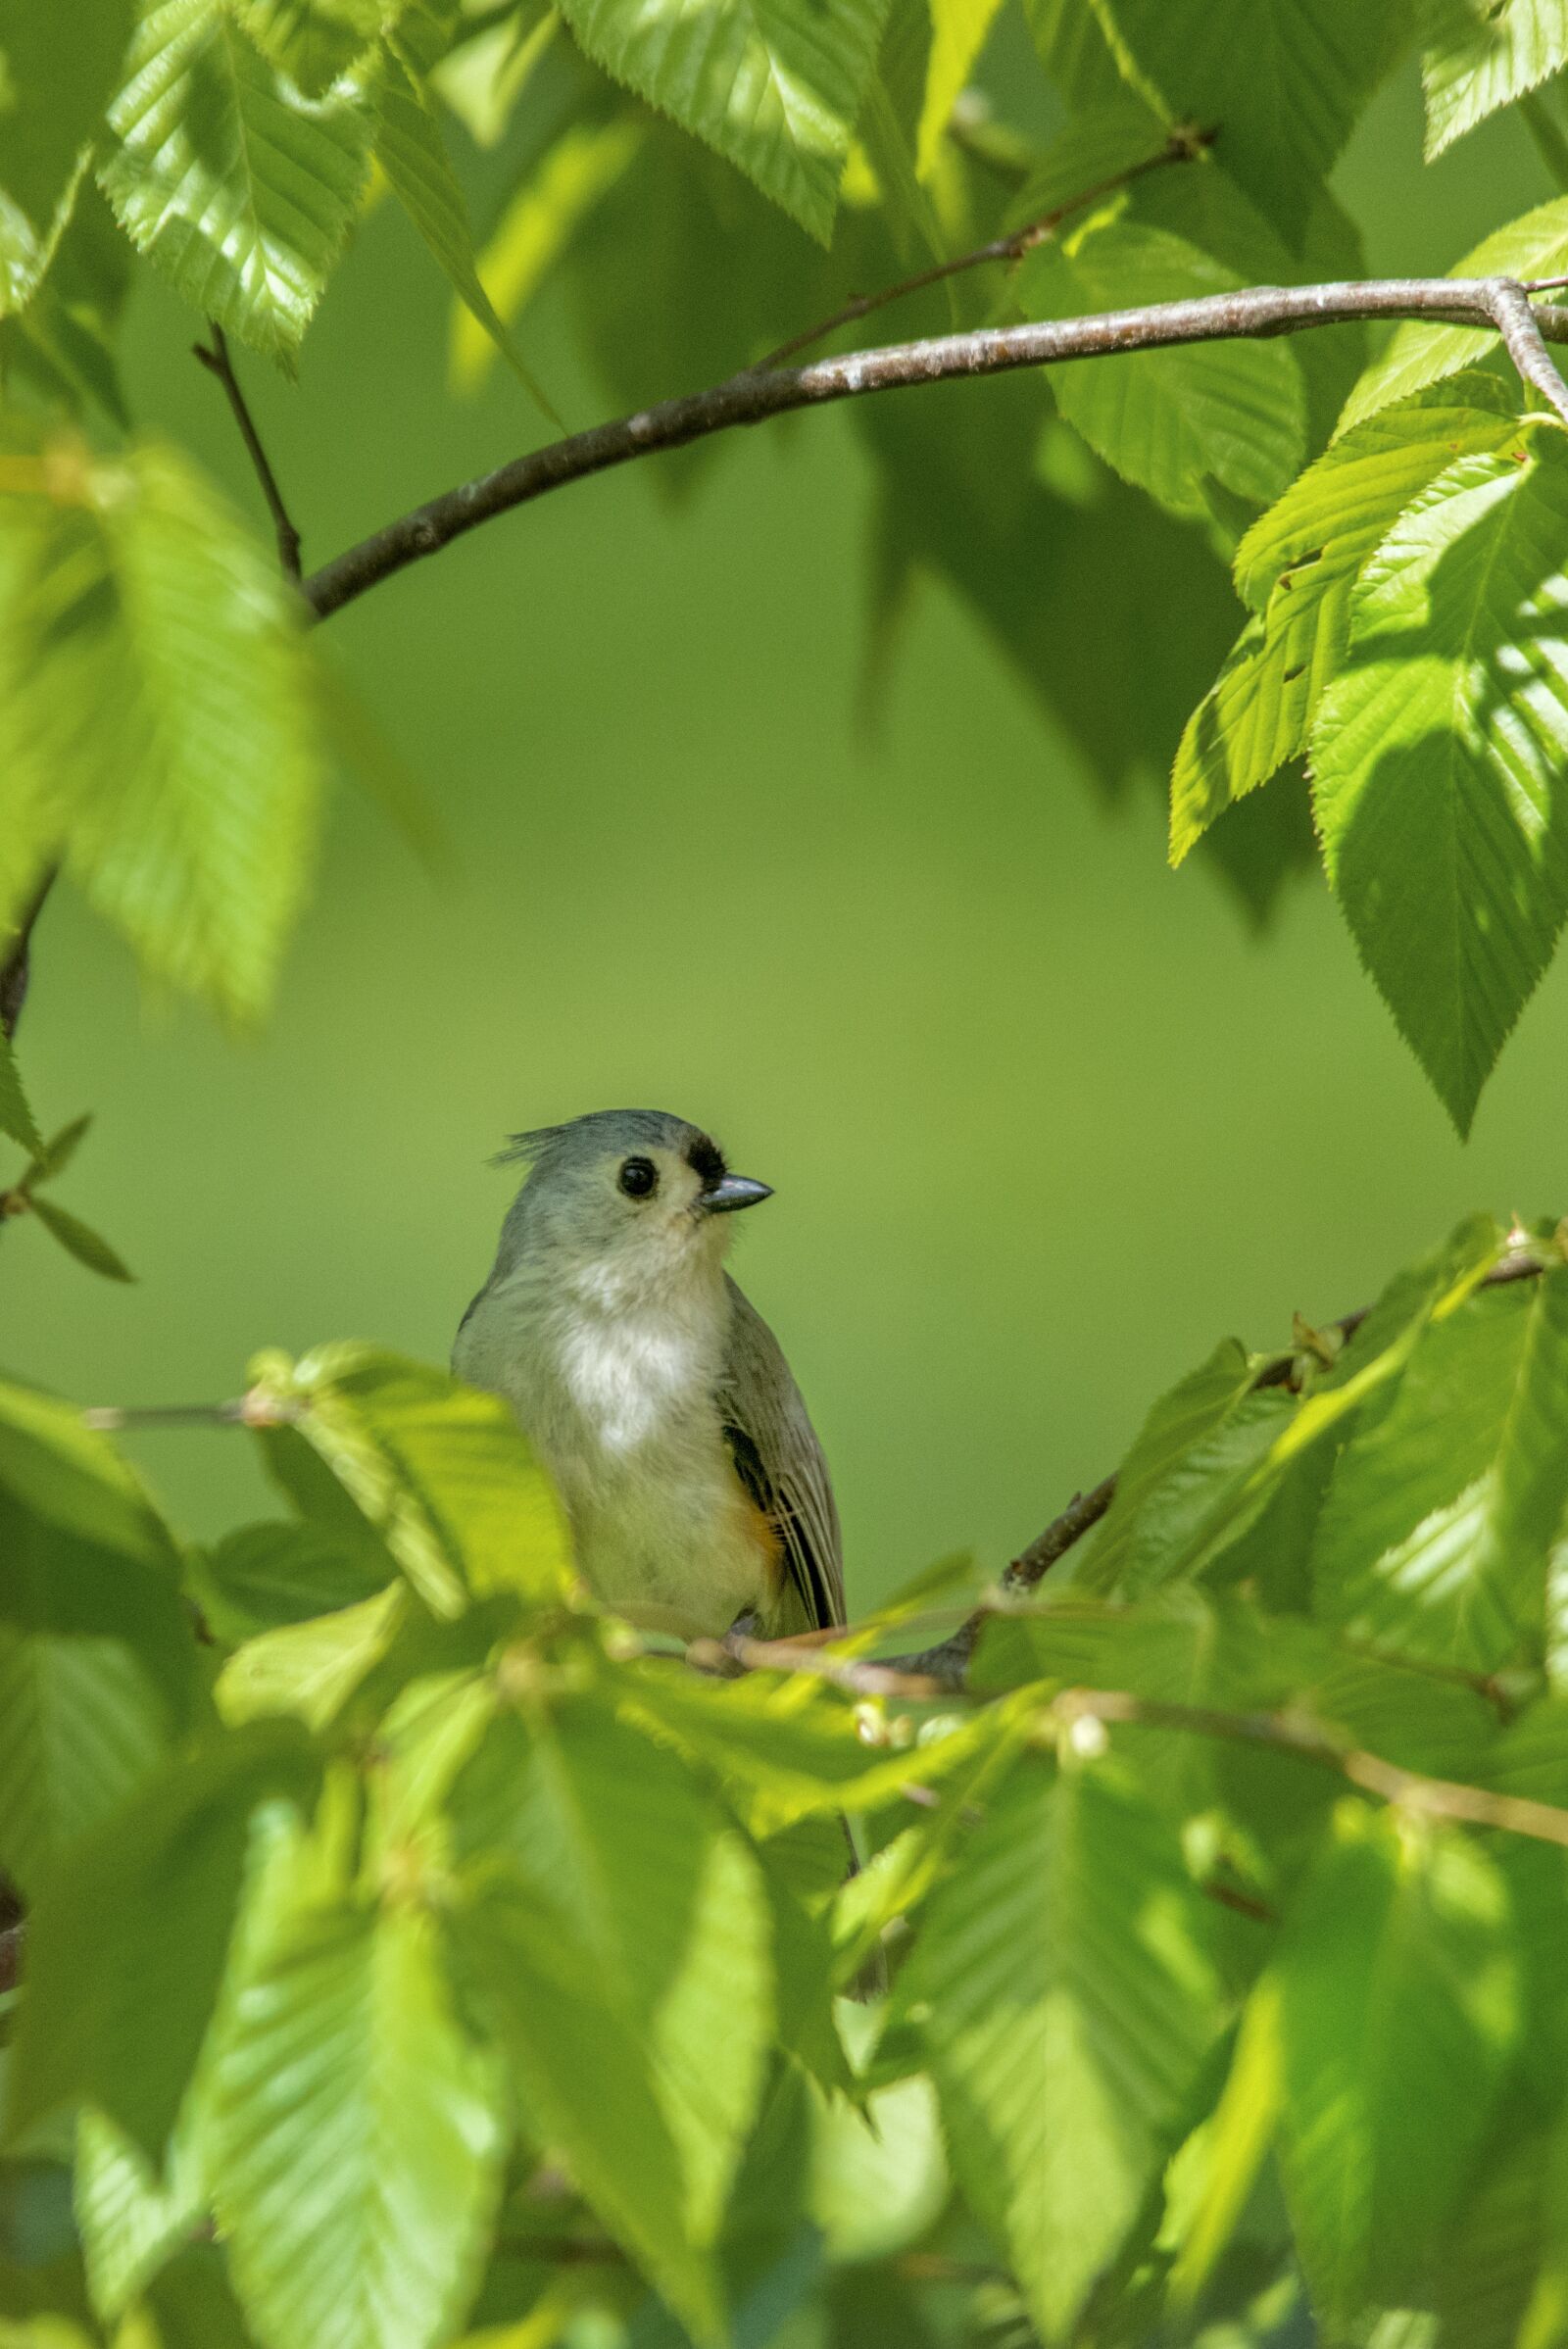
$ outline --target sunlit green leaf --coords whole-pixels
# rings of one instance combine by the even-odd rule
[[[252,1365],[252,1378],[298,1415],[298,1428],[435,1613],[457,1615],[470,1596],[513,1588],[539,1598],[560,1598],[572,1572],[564,1519],[547,1479],[505,1402],[417,1362],[366,1345],[344,1343],[318,1349],[294,1363],[279,1355],[265,1355]],[[330,1536],[339,1531],[335,1520],[322,1528]]]
[[[1393,2298],[1422,2276],[1462,2185],[1468,2156],[1485,2132],[1516,2029],[1517,1999],[1501,1880],[1480,1846],[1434,1823],[1408,1826],[1347,1804],[1337,1834],[1291,1920],[1276,1975],[1285,2087],[1282,2127],[1286,2180],[1298,2247],[1316,2307],[1329,2329],[1345,2325],[1370,2297]]]
[[[1345,656],[1354,580],[1406,506],[1461,453],[1523,445],[1514,403],[1497,379],[1472,373],[1460,383],[1445,384],[1349,430],[1297,480],[1243,540],[1236,558],[1238,587],[1254,612],[1219,676],[1186,727],[1172,772],[1171,856],[1178,863],[1218,813],[1304,749],[1316,703]]]
[[[1104,1764],[1070,1769],[1055,1778],[1038,1758],[1016,1767],[957,1869],[932,1901],[920,1940],[898,1984],[898,2008],[918,2025],[937,2083],[952,2156],[965,2192],[1006,2252],[1043,2339],[1066,2338],[1095,2281],[1117,2253],[1171,2144],[1223,2011],[1208,1950],[1209,1918],[1168,1828]]]
[[[74,2172],[75,2214],[94,2309],[108,2323],[120,2316],[161,2267],[194,2232],[204,2211],[204,2186],[192,2129],[177,2128],[162,2169],[153,2168],[142,2149],[104,2114],[88,2106],[78,2116]]]
[[[1427,0],[1423,74],[1426,98],[1426,151],[1429,161],[1484,118],[1532,89],[1561,69],[1568,57],[1568,9],[1563,0]]]
[[[929,176],[937,162],[946,129],[956,104],[966,85],[1000,7],[1001,0],[931,0],[932,36],[926,85],[917,133],[917,161],[921,176]]]
[[[599,1964],[602,1991],[650,2049],[652,2084],[678,2151],[686,2183],[685,2228],[700,2242],[712,2242],[760,2095],[774,2008],[767,1903],[756,1861],[734,1830],[725,1828],[688,1769],[667,1750],[620,1722],[606,1703],[559,1705],[529,1731],[514,1714],[497,1719],[453,1796],[458,1831],[482,1875],[503,1857],[523,1890],[569,1914],[574,1932]]]
[[[1568,905],[1568,814],[1557,802],[1568,734],[1568,581],[1561,561],[1568,511],[1568,450],[1537,435],[1527,463],[1509,451],[1461,459],[1415,501],[1366,567],[1352,597],[1348,661],[1321,701],[1311,738],[1316,810],[1329,876],[1369,971],[1461,1133],[1501,1046],[1547,962]]]
[[[368,174],[371,122],[359,86],[346,81],[313,103],[281,77],[221,0],[163,0],[145,12],[130,55],[128,75],[108,116],[113,141],[101,168],[103,184],[126,232],[193,307],[259,350],[285,360],[298,345],[353,221]]]
[[[307,98],[320,98],[335,80],[365,62],[379,33],[400,14],[401,0],[239,0],[237,13],[246,30],[270,62],[280,68]]]
[[[97,464],[76,443],[59,442],[28,466],[34,485],[0,502],[0,732],[8,788],[7,836],[0,843],[0,918],[14,914],[58,856],[100,912],[123,930],[150,970],[242,1017],[256,1014],[269,999],[285,936],[301,900],[314,844],[321,775],[296,611],[272,565],[183,458],[153,444]]]
[[[246,1958],[242,1980],[214,2053],[210,2148],[214,2193],[238,2295],[263,2349],[297,2349],[306,2342],[341,2349],[425,2349],[450,2336],[472,2289],[496,2192],[504,2136],[494,2069],[458,2023],[441,1970],[434,1920],[415,1906],[300,1899],[281,1903]]]
[[[801,0],[720,0],[698,14],[665,0],[630,12],[610,0],[565,0],[562,13],[590,58],[743,171],[768,196],[822,243],[830,234],[850,141],[871,74],[886,0],[842,0],[830,11],[815,10]]]
[[[1495,351],[1496,337],[1491,329],[1405,322],[1398,327],[1353,388],[1341,420],[1342,430],[1409,394],[1485,360]],[[1493,232],[1455,264],[1447,273],[1456,277],[1550,278],[1568,271],[1568,197],[1559,197]]]

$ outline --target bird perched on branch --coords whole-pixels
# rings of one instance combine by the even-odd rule
[[[774,1335],[723,1268],[733,1213],[771,1197],[768,1186],[729,1172],[719,1148],[701,1129],[665,1112],[614,1109],[516,1137],[502,1158],[526,1161],[530,1170],[505,1222],[493,1272],[460,1325],[452,1364],[460,1378],[505,1396],[553,1476],[569,1515],[580,1569],[606,1602],[648,1627],[717,1638],[737,1625],[774,1637],[845,1621],[840,1531],[828,1469],[804,1402]]]

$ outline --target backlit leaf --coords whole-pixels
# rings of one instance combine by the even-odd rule
[[[59,16],[31,0],[0,0],[0,318],[26,303],[51,253],[82,156],[118,81],[133,22],[131,0],[73,0],[68,36]]]
[[[1568,518],[1568,450],[1535,435],[1525,464],[1510,452],[1462,458],[1408,509],[1362,574],[1352,597],[1348,661],[1320,703],[1312,736],[1316,811],[1329,876],[1370,974],[1462,1133],[1501,1045],[1547,963],[1568,905],[1568,816],[1559,792],[1568,736],[1568,579],[1561,563]]]
[[[1429,161],[1484,118],[1537,86],[1568,62],[1568,7],[1563,0],[1428,0],[1423,73],[1426,100],[1426,153]]]
[[[0,1133],[21,1145],[34,1159],[42,1154],[43,1144],[22,1083],[21,1076],[9,1038],[0,1031]]]

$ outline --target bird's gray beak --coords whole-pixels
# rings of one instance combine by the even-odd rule
[[[757,1204],[772,1196],[771,1186],[734,1174],[725,1174],[721,1179],[708,1187],[700,1196],[699,1204],[705,1212],[717,1214],[736,1211]]]

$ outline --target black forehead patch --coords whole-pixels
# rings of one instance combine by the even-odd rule
[[[698,1134],[687,1147],[686,1160],[707,1189],[722,1181],[727,1171],[724,1155],[715,1143],[706,1134]]]

